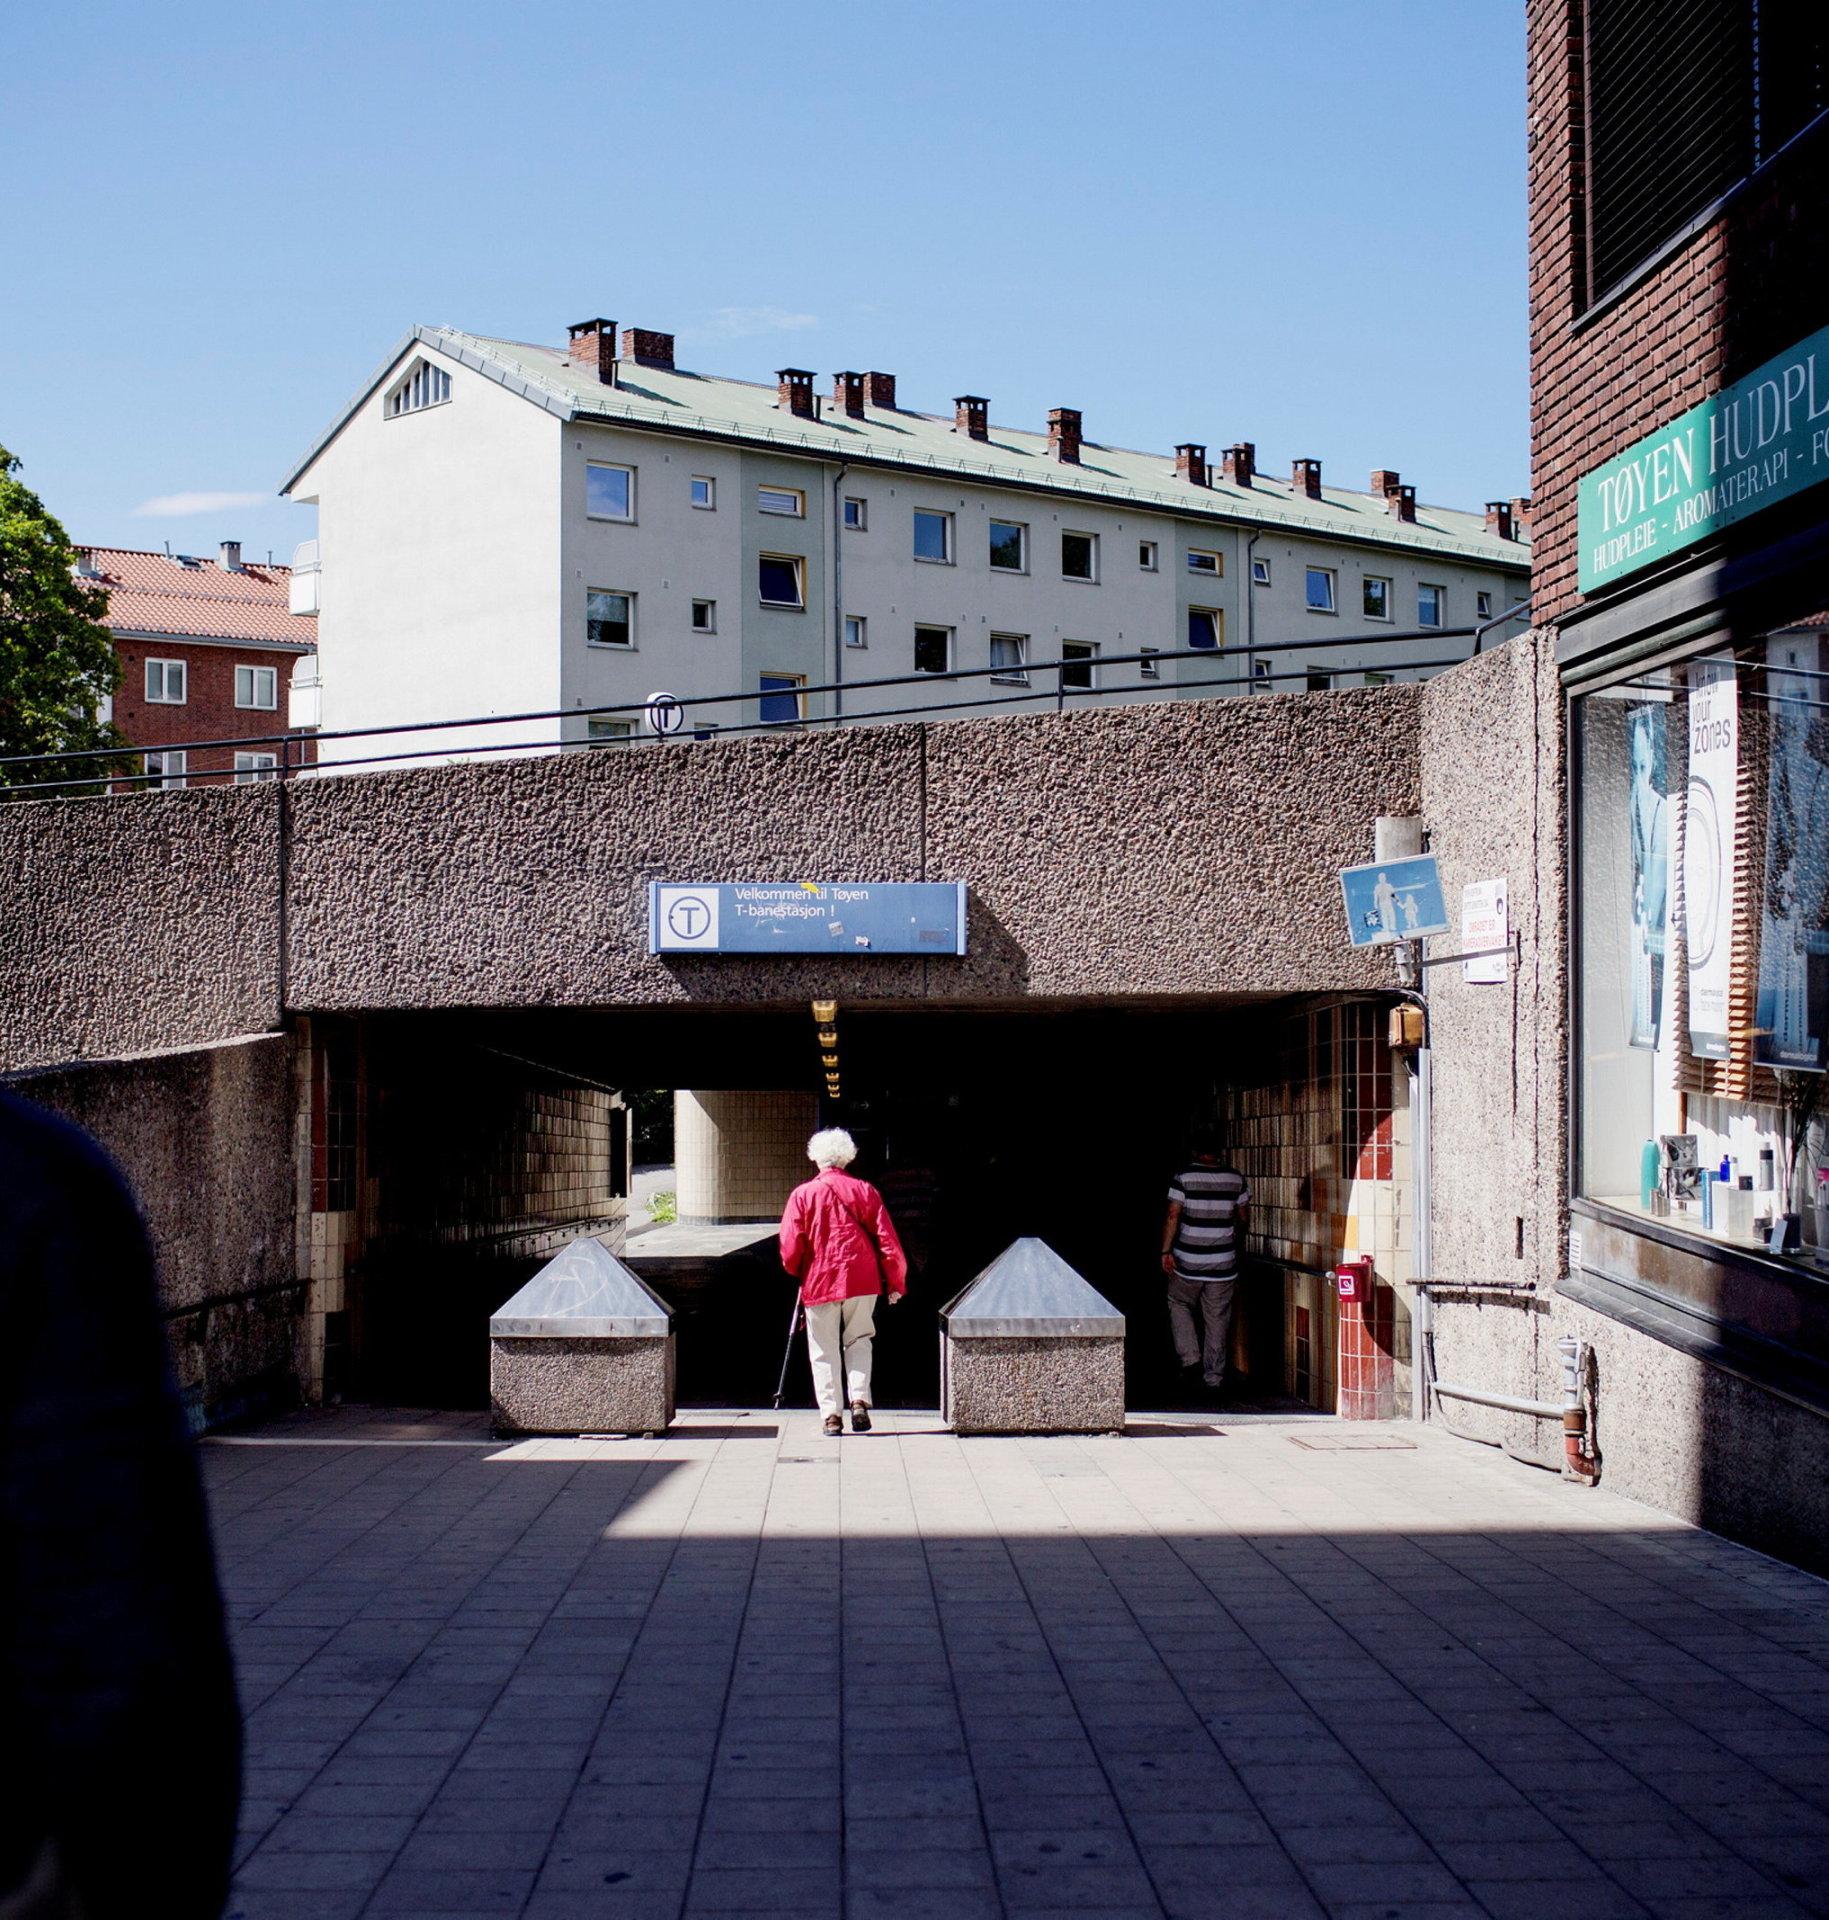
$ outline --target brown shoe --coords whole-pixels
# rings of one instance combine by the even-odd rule
[[[823,1424],[823,1431],[826,1436],[837,1437],[843,1433],[843,1420],[839,1414],[834,1413],[825,1417]]]
[[[872,1423],[868,1406],[859,1400],[851,1404],[851,1420],[853,1432],[861,1433],[870,1431]]]

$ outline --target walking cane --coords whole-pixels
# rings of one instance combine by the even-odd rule
[[[772,1404],[775,1410],[780,1410],[785,1390],[786,1378],[792,1354],[794,1340],[799,1328],[802,1307],[797,1288],[791,1313],[786,1345],[779,1377]]]

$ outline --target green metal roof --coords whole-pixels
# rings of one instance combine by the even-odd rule
[[[1329,485],[1313,500],[1286,480],[1259,474],[1249,489],[1226,481],[1214,456],[1210,484],[1199,488],[1176,476],[1173,455],[1124,449],[1086,438],[1077,466],[1052,457],[1045,434],[992,425],[988,441],[976,441],[956,430],[952,417],[872,407],[854,420],[827,397],[821,420],[799,418],[778,402],[775,385],[621,361],[613,389],[562,348],[485,338],[449,327],[415,327],[354,404],[360,404],[415,341],[433,347],[560,417],[715,438],[821,458],[901,467],[983,483],[1002,484],[1295,535],[1310,535],[1437,555],[1525,574],[1531,561],[1528,537],[1503,540],[1485,530],[1484,514],[1417,503],[1415,523],[1396,521],[1379,495]],[[286,482],[286,491],[353,410],[352,404]]]

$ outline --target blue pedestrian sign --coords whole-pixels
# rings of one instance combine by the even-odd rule
[[[649,953],[963,955],[966,950],[966,904],[964,883],[872,883],[805,880],[773,883],[651,883]]]
[[[1418,856],[1341,869],[1341,879],[1352,947],[1390,944],[1451,931],[1435,856]]]

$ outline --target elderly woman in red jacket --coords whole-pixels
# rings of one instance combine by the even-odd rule
[[[853,1432],[868,1432],[874,1315],[878,1295],[895,1302],[906,1290],[907,1261],[884,1202],[874,1186],[843,1171],[856,1156],[856,1145],[847,1131],[832,1128],[812,1135],[806,1152],[820,1172],[791,1193],[780,1224],[781,1264],[800,1284],[812,1374],[826,1435],[843,1433],[842,1408],[849,1399]]]

